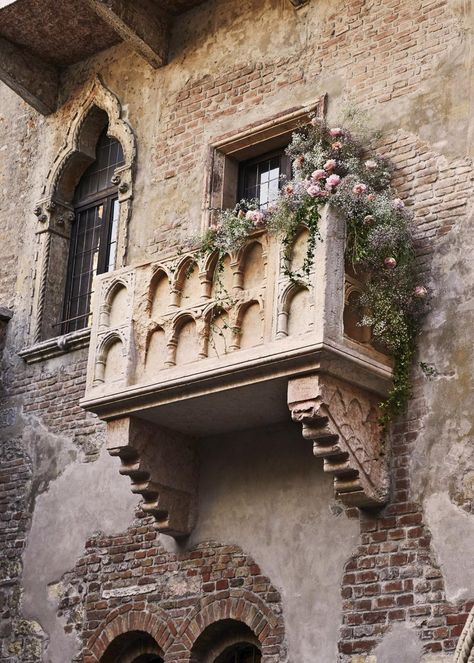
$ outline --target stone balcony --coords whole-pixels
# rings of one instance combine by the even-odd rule
[[[313,270],[307,282],[295,284],[285,273],[279,243],[265,232],[256,233],[242,250],[226,258],[223,273],[215,280],[216,259],[197,260],[192,253],[122,269],[97,277],[86,393],[82,405],[109,422],[109,452],[122,458],[122,473],[131,476],[133,489],[144,497],[144,508],[155,515],[160,530],[179,536],[192,530],[197,471],[196,446],[200,437],[279,423],[292,419],[303,426],[303,437],[313,441],[315,455],[323,458],[325,470],[334,474],[336,495],[346,503],[363,507],[378,506],[386,501],[388,482],[380,447],[377,404],[389,389],[391,374],[389,359],[373,348],[348,315],[347,303],[359,286],[344,270],[344,225],[336,216],[326,214],[321,225],[323,241],[318,243]],[[296,239],[292,251],[292,270],[296,270],[304,258],[308,232],[303,229]],[[353,340],[348,332],[360,338]]]

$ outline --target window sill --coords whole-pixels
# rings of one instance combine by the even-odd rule
[[[26,363],[30,364],[42,361],[63,355],[72,351],[83,348],[88,347],[90,339],[91,329],[86,328],[81,330],[73,332],[41,342],[20,351],[19,356],[23,358]]]

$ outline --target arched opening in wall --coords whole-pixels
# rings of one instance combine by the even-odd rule
[[[247,290],[255,288],[261,287],[264,277],[263,250],[260,242],[252,242],[245,250],[242,257],[243,281],[243,288]]]
[[[122,117],[122,111],[119,99],[96,78],[88,88],[86,95],[78,97],[76,112],[67,132],[64,144],[54,159],[34,211],[38,219],[37,229],[38,255],[34,294],[31,333],[33,343],[38,343],[62,334],[75,332],[75,348],[87,343],[92,299],[92,281],[94,274],[124,265],[126,261],[128,227],[132,208],[134,170],[136,158],[136,142],[131,128]],[[58,347],[71,347],[66,343]]]
[[[158,269],[153,276],[150,286],[148,306],[148,311],[151,318],[156,319],[162,316],[168,309],[170,302],[170,286],[168,276],[164,270]]]
[[[125,361],[122,341],[118,338],[113,338],[106,351],[104,374],[104,382],[109,384],[110,383],[117,382],[123,380],[125,376]]]
[[[107,135],[108,125],[106,113],[101,112],[105,117],[105,124],[97,139],[95,150],[95,159],[85,171],[76,186],[73,198],[74,218],[71,229],[62,329],[63,334],[89,326],[93,293],[93,279],[95,275],[115,269],[119,214],[118,187],[111,182],[116,169],[124,163],[123,151],[119,141]]]
[[[163,663],[162,653],[153,637],[146,632],[138,631],[133,631],[119,635],[109,646],[106,651],[100,659],[100,663]]]
[[[176,328],[176,338],[177,344],[175,358],[176,365],[181,365],[193,362],[198,359],[199,349],[199,341],[195,321],[191,316],[187,315],[178,321]]]
[[[242,622],[231,619],[224,619],[209,625],[197,639],[193,646],[190,659],[191,663],[260,663],[262,658],[259,640],[250,628]]]

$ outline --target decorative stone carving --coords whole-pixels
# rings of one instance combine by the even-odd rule
[[[380,428],[378,424],[379,410],[377,397],[367,391],[323,374],[318,374],[288,381],[288,404],[293,420],[303,425],[303,438],[313,441],[313,455],[324,459],[324,471],[333,473],[336,496],[349,506],[372,507],[383,505],[388,500],[389,478],[382,450]]]
[[[133,492],[142,496],[143,500],[141,507],[144,512],[154,516],[157,530],[174,537],[184,537],[192,531],[196,520],[197,482],[198,478],[197,461],[193,440],[177,433],[162,429],[148,422],[132,417],[126,417],[108,422],[107,449],[112,456],[118,456],[121,461],[120,473],[131,478]]]

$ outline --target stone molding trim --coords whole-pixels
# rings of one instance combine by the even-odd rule
[[[128,606],[129,612],[123,614],[125,605],[111,612],[105,621],[99,625],[87,643],[83,658],[83,663],[98,663],[112,642],[119,636],[131,631],[142,631],[152,636],[165,655],[172,642],[177,630],[170,616],[157,607],[153,607],[149,612],[133,610],[132,606]]]
[[[383,505],[388,500],[389,484],[389,476],[387,466],[382,452],[381,431],[378,422],[379,416],[378,397],[368,391],[324,374],[318,374],[288,381],[288,404],[293,420],[302,424],[304,438],[313,442],[313,453],[324,460],[324,471],[333,473],[336,496],[346,505],[365,508]]]
[[[287,145],[290,141],[292,133],[298,128],[309,123],[314,115],[322,120],[326,117],[327,103],[327,94],[323,95],[304,105],[291,108],[242,127],[236,132],[235,130],[213,137],[208,148],[208,152],[203,202],[202,231],[207,229],[212,219],[213,210],[221,208],[233,208],[238,196],[238,166],[241,161]]]
[[[471,610],[459,639],[454,656],[453,663],[474,663],[474,606]]]
[[[78,349],[85,348],[89,346],[91,331],[90,327],[44,341],[25,348],[18,352],[18,355],[23,358],[26,363],[30,364],[39,362],[63,355]]]
[[[94,161],[96,142],[104,126],[108,124],[108,134],[120,142],[124,156],[124,164],[116,169],[112,182],[118,187],[119,214],[116,268],[125,265],[128,239],[128,227],[132,209],[133,185],[137,151],[135,137],[129,124],[123,119],[121,105],[117,97],[97,77],[79,95],[76,103],[77,109],[74,115],[63,146],[56,156],[42,189],[41,196],[34,210],[37,220],[36,232],[38,239],[38,245],[36,262],[38,267],[36,272],[32,325],[32,343],[38,343],[57,334],[57,323],[61,320],[71,226],[74,220],[73,197],[78,181],[88,166]]]
[[[282,617],[272,612],[258,596],[249,591],[241,589],[233,589],[226,591],[222,591],[201,599],[200,603],[186,619],[177,635],[176,642],[169,650],[169,655],[165,659],[167,663],[175,663],[172,653],[186,651],[185,657],[179,656],[179,660],[188,663],[192,663],[193,646],[207,627],[222,620],[235,620],[248,626],[260,643],[262,655],[262,663],[277,663],[285,660],[284,643],[284,625]]]
[[[109,453],[120,458],[121,462],[120,474],[130,477],[132,484],[132,492],[141,495],[143,499],[141,509],[155,518],[155,525],[158,531],[176,538],[187,536],[192,530],[196,522],[198,473],[197,458],[192,439],[175,432],[160,428],[148,422],[132,417],[127,417],[107,422],[107,448]]]

